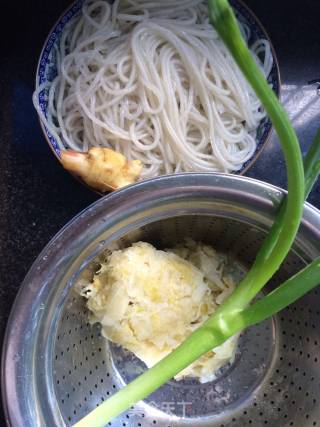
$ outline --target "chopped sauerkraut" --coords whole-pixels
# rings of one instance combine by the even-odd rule
[[[202,324],[234,289],[235,284],[231,276],[225,272],[226,258],[210,247],[190,240],[183,245],[164,251],[155,249],[151,244],[139,242],[126,249],[115,251],[100,263],[101,267],[93,276],[93,281],[82,285],[81,294],[87,298],[87,305],[92,314],[91,321],[102,324],[102,332],[105,337],[131,351],[149,367],[152,366],[178,346],[191,332]],[[232,337],[223,344],[201,357],[178,375],[176,379],[187,377],[196,377],[202,382],[211,381],[215,376],[215,372],[224,364],[230,361],[234,355],[238,337]]]

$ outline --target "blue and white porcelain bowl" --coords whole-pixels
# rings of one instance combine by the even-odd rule
[[[57,65],[55,52],[59,43],[63,30],[70,20],[81,12],[81,8],[85,0],[76,0],[61,16],[56,23],[49,34],[41,53],[36,74],[36,83],[39,85],[52,81],[57,75]],[[280,97],[280,76],[278,64],[274,49],[267,33],[257,18],[251,10],[239,0],[230,0],[239,21],[243,22],[250,30],[250,34],[249,45],[251,45],[257,40],[263,38],[269,40],[273,59],[273,65],[268,80],[277,96]],[[260,123],[257,132],[257,146],[254,155],[247,161],[243,165],[241,169],[234,173],[244,174],[255,162],[269,140],[272,129],[271,121],[265,117]],[[59,146],[55,137],[51,135],[47,128],[40,122],[45,137],[50,147],[57,158],[60,159],[61,154]],[[44,89],[39,95],[39,104],[43,113],[47,116],[47,97]]]

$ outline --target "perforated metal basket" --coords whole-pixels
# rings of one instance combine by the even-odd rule
[[[102,250],[124,247],[137,240],[149,241],[159,248],[174,245],[188,236],[211,245],[233,257],[244,270],[250,266],[264,237],[274,218],[281,196],[280,190],[267,184],[241,177],[210,174],[190,174],[165,177],[128,187],[96,202],[67,225],[42,252],[26,278],[11,315],[4,346],[2,388],[8,424],[14,427],[70,426],[145,369],[143,364],[128,352],[106,341],[100,334],[99,326],[90,326],[84,302],[72,288]],[[319,425],[320,359],[320,290],[315,290],[275,317],[249,329],[242,334],[234,362],[222,368],[213,382],[201,384],[194,380],[170,381],[147,399],[107,425],[116,426],[206,426],[227,427],[236,426],[309,427]],[[305,207],[304,218],[294,247],[269,289],[295,272],[320,253],[320,213],[308,203]]]

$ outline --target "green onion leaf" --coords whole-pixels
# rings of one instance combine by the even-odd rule
[[[320,257],[293,276],[266,296],[243,311],[242,316],[242,321],[246,328],[247,327],[260,322],[272,316],[285,308],[289,305],[293,303],[316,286],[320,284]]]
[[[303,166],[300,148],[297,137],[285,111],[252,57],[242,37],[234,15],[227,0],[209,0],[209,11],[210,17],[221,38],[229,49],[234,59],[252,87],[263,105],[277,133],[285,156],[288,182],[288,195],[284,212],[278,217],[274,226],[265,240],[249,273],[226,303],[231,309],[240,309],[247,305],[279,268],[290,249],[301,221],[304,197],[304,177]]]
[[[313,186],[317,179],[320,172],[320,128],[318,130],[315,137],[304,159],[305,186],[305,198],[306,200]]]

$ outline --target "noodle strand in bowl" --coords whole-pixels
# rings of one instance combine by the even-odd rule
[[[141,180],[169,173],[190,171],[205,172],[213,171],[228,172],[240,170],[242,166],[255,153],[257,128],[265,115],[260,103],[238,69],[223,43],[209,24],[207,6],[199,0],[150,2],[139,0],[115,1],[112,6],[104,0],[85,1],[82,7],[82,12],[67,24],[62,34],[59,46],[56,50],[57,76],[50,82],[36,87],[33,99],[42,121],[48,130],[56,139],[61,151],[69,148],[82,153],[93,147],[106,147],[122,153],[129,160],[140,160],[143,165]],[[270,73],[273,62],[270,46],[268,40],[258,39],[251,47],[251,51],[266,77]],[[48,104],[45,115],[39,106],[39,94],[45,90]],[[250,29],[243,24],[242,32],[247,41],[250,37]]]

